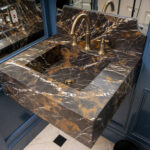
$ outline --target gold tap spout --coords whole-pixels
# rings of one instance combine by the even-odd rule
[[[73,37],[73,41],[72,45],[75,46],[77,45],[77,38],[75,32],[76,25],[78,21],[82,18],[84,18],[86,22],[86,43],[85,50],[90,50],[90,22],[87,14],[83,13],[79,15],[78,15],[74,21],[72,26],[71,33],[70,33]]]
[[[103,10],[102,8],[102,12],[106,12],[109,5],[111,6],[111,10],[112,12],[115,11],[115,6],[113,1],[112,0],[108,0],[104,5]]]

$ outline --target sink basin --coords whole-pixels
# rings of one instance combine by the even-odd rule
[[[49,50],[26,65],[27,66],[38,72],[47,76],[57,81],[67,85],[72,88],[79,90],[81,90],[87,86],[109,63],[110,59],[102,57],[93,53],[84,51],[76,47],[72,47],[71,45],[66,46],[62,45],[57,45],[57,46]]]

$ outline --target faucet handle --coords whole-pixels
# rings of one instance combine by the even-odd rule
[[[90,31],[86,31],[86,43],[85,50],[88,51],[90,50],[91,43],[90,38],[90,34],[91,36]]]
[[[75,34],[71,34],[73,38],[72,46],[77,46],[77,35]]]
[[[100,55],[104,55],[105,53],[104,48],[105,50],[105,39],[104,36],[100,42],[100,48],[98,54]]]

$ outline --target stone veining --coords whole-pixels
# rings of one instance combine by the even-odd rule
[[[137,30],[137,21],[130,18],[123,18],[109,15],[98,12],[87,11],[65,6],[62,14],[57,17],[58,34],[42,42],[41,42],[6,62],[0,65],[0,81],[6,94],[10,96],[19,103],[36,114],[70,135],[89,147],[92,147],[98,137],[103,131],[123,100],[135,83],[137,78],[141,62],[141,58],[145,41],[145,37]],[[91,43],[92,49],[88,52],[84,51],[83,47],[85,46],[84,37],[85,39],[85,31],[84,21],[78,22],[77,29],[79,46],[74,47],[71,45],[72,39],[70,35],[71,26],[76,16],[84,12],[90,17],[91,29]],[[103,57],[97,54],[99,46],[96,39],[100,40],[103,36],[111,42],[105,45],[106,54]],[[74,84],[67,85],[65,81],[73,78]]]

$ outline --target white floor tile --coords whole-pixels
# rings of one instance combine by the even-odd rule
[[[59,148],[57,145],[50,142],[49,143],[35,144],[28,145],[24,150],[60,150],[60,146]]]
[[[49,124],[46,128],[38,134],[24,150],[113,150],[113,146],[114,144],[103,137],[100,137],[97,141],[95,145],[94,145],[92,149],[90,149],[73,138],[68,135],[62,131],[53,126],[54,125]],[[67,140],[62,147],[60,147],[52,141],[59,135],[61,135],[67,139]]]

